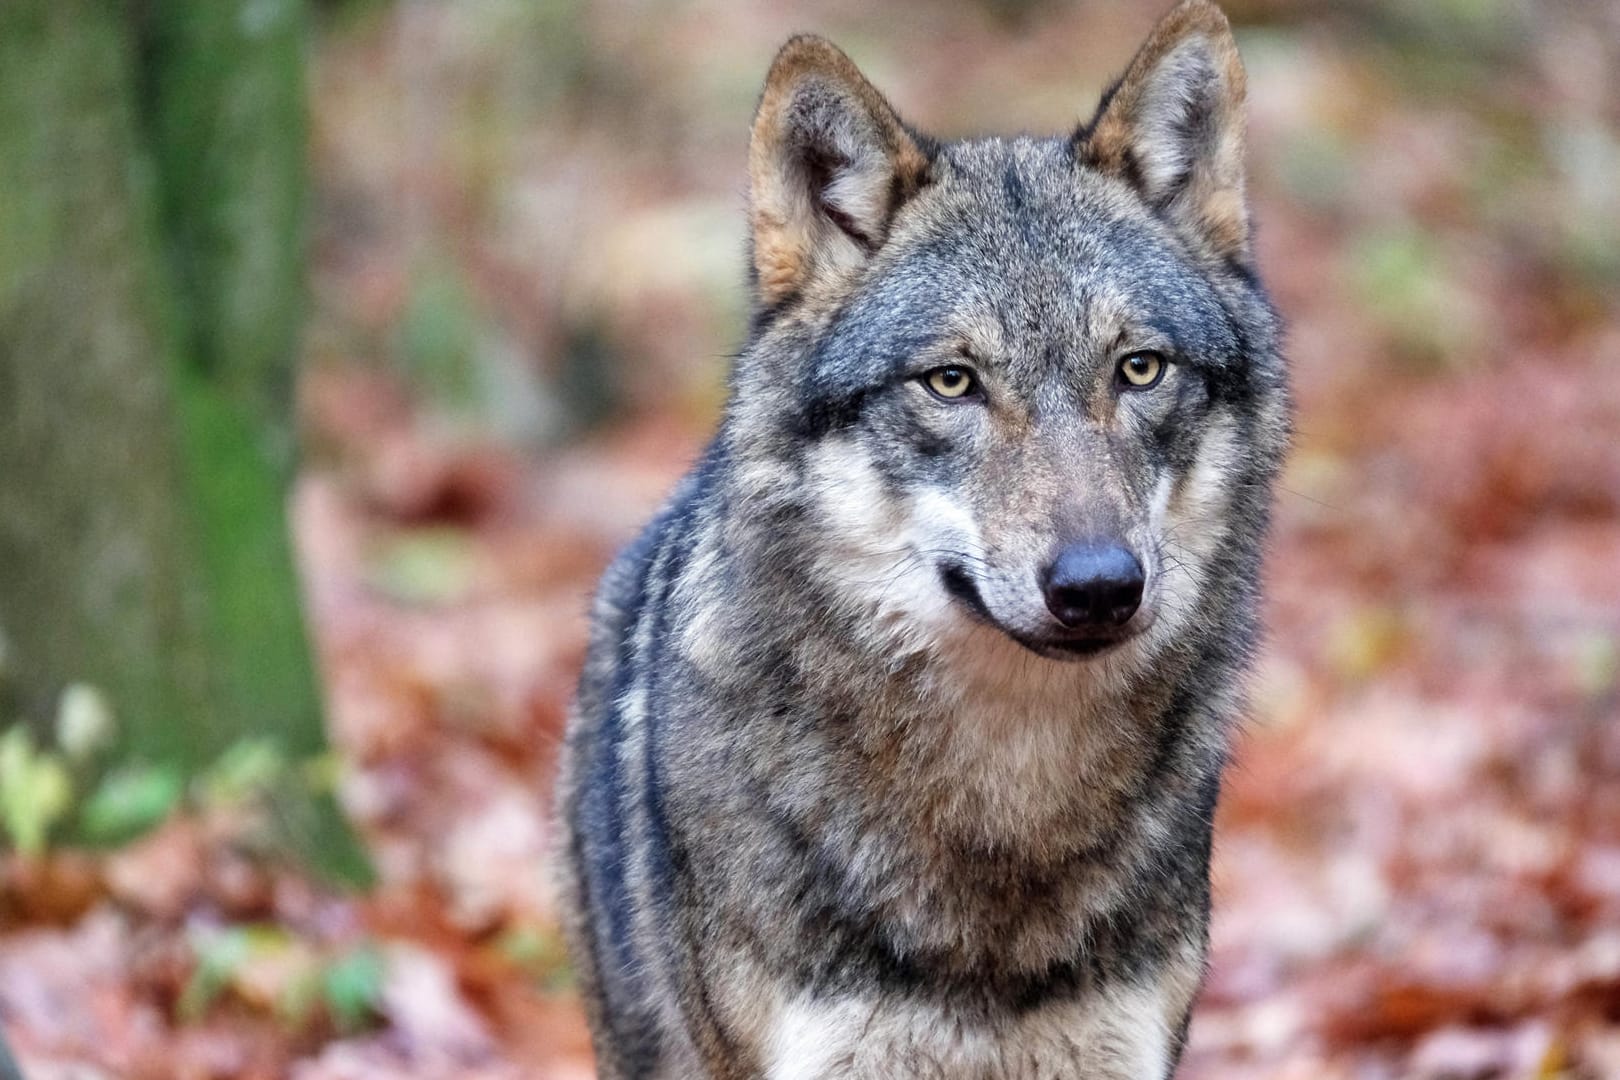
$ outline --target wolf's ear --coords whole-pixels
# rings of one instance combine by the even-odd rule
[[[753,125],[749,159],[752,250],[760,301],[771,305],[796,292],[820,275],[860,265],[883,243],[896,210],[926,182],[930,157],[889,105],[842,51],[821,38],[799,35],[782,47],[771,67]]]
[[[1219,257],[1248,261],[1250,232],[1244,192],[1245,74],[1226,17],[1211,0],[1184,0],[1160,21],[1119,82],[1105,95],[1094,119],[1075,136],[1079,161],[1127,180],[1189,239]]]

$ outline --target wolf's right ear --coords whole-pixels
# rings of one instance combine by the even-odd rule
[[[926,182],[931,159],[923,146],[905,127],[893,109],[841,50],[814,35],[791,39],[779,52],[770,69],[753,125],[749,157],[752,252],[760,302],[770,306],[803,289],[811,280],[860,266],[883,243],[897,209]]]

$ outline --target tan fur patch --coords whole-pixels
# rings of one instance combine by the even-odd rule
[[[847,134],[884,161],[883,176],[871,178],[872,191],[854,193],[872,240],[879,243],[895,210],[925,182],[930,160],[904,127],[894,109],[844,53],[823,39],[802,35],[787,42],[772,64],[754,121],[749,154],[751,220],[755,266],[762,302],[771,305],[802,289],[822,269],[846,268],[867,254],[819,211],[813,192],[808,189],[791,126],[799,95],[821,92],[848,111],[852,128]]]

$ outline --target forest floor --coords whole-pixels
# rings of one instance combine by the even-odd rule
[[[724,23],[711,7],[657,8],[633,25],[599,12],[556,25],[490,0],[462,6],[401,5],[326,28],[316,57],[317,313],[301,400],[310,459],[293,502],[345,807],[371,850],[380,881],[364,895],[342,894],[253,852],[229,813],[181,814],[121,850],[0,861],[0,1019],[30,1078],[575,1078],[592,1074],[547,886],[550,781],[595,577],[702,447],[741,323],[741,183],[747,109],[773,44],[799,23],[769,5]],[[1234,4],[1258,24],[1241,38],[1250,67],[1260,264],[1289,323],[1299,432],[1280,495],[1268,577],[1267,640],[1216,824],[1213,958],[1180,1076],[1188,1080],[1596,1080],[1620,1076],[1620,320],[1614,10],[1599,4],[1524,28],[1504,3],[1462,51],[1371,2],[1336,20],[1302,4]],[[1150,19],[1124,2],[1001,16],[970,4],[917,30],[905,13],[828,2],[820,14],[925,128],[1056,126],[1080,114]],[[878,40],[917,42],[915,55],[882,52]]]

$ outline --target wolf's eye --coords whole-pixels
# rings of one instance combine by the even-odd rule
[[[925,385],[937,397],[948,400],[957,400],[968,396],[976,387],[976,380],[972,372],[965,368],[954,366],[947,366],[928,371],[923,378]]]
[[[1162,378],[1167,365],[1162,356],[1155,352],[1143,351],[1130,354],[1121,360],[1118,371],[1119,377],[1126,386],[1132,389],[1147,389],[1156,385]]]

